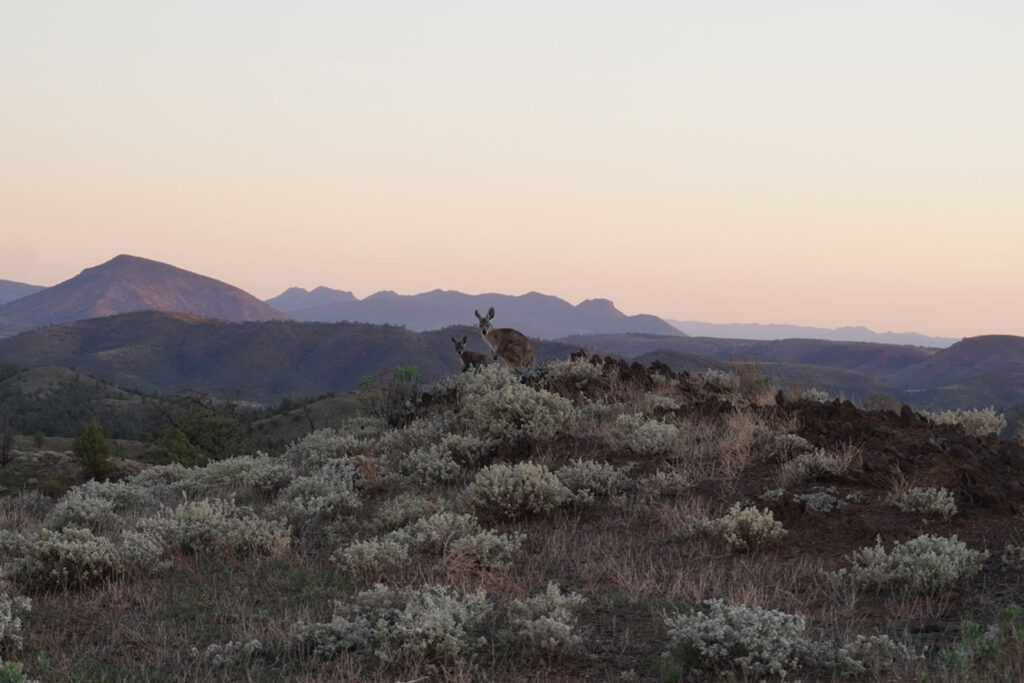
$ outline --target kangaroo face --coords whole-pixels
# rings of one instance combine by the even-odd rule
[[[486,337],[493,328],[491,321],[493,319],[495,311],[493,307],[491,307],[488,312],[488,316],[481,316],[478,311],[474,311],[479,323],[481,334]]]
[[[453,336],[451,339],[455,347],[456,353],[460,356],[466,351],[467,337],[465,336],[460,340],[456,340]]]

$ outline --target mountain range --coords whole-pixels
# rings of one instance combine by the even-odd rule
[[[606,299],[592,299],[573,305],[558,297],[532,292],[519,296],[492,293],[475,295],[440,289],[415,295],[401,295],[391,291],[381,291],[360,300],[350,292],[321,287],[309,292],[295,287],[266,302],[300,321],[331,322],[347,321],[380,324],[398,324],[415,331],[433,330],[456,324],[476,325],[474,311],[485,313],[492,305],[496,310],[495,323],[496,327],[512,327],[532,338],[552,339],[575,334],[607,334],[628,333],[681,335],[681,331],[654,315],[625,315]]]
[[[667,320],[675,327],[689,336],[750,340],[809,339],[850,342],[875,342],[888,344],[921,346],[937,348],[947,348],[961,339],[956,338],[929,336],[913,332],[902,333],[890,332],[876,332],[862,326],[846,326],[838,328],[826,328],[780,324],[724,324],[689,321]]]

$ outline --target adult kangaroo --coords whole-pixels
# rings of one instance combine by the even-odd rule
[[[532,347],[527,337],[515,329],[507,328],[494,328],[491,322],[496,312],[492,306],[488,311],[487,316],[481,316],[478,311],[474,311],[479,323],[482,336],[492,351],[493,359],[501,358],[509,368],[532,365],[536,362]]]

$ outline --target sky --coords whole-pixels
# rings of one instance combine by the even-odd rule
[[[537,291],[568,299],[609,298],[627,314],[650,313],[677,320],[845,326],[956,337],[1024,333],[1024,36],[1024,4],[1014,1],[666,1],[368,2],[301,0],[295,2],[6,0],[0,6],[0,279],[50,286],[123,253],[159,260],[236,285],[265,300],[292,286],[342,288],[362,297],[384,289],[410,294],[437,289],[515,294]]]

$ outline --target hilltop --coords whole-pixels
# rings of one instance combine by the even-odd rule
[[[0,306],[0,334],[12,334],[37,327],[143,310],[159,310],[238,321],[287,319],[287,316],[240,289],[222,282],[159,262],[122,254],[101,265],[86,269],[71,279]]]
[[[456,375],[395,403],[368,403],[369,411],[298,438],[279,456],[241,454],[202,467],[156,466],[112,483],[89,482],[56,501],[32,492],[0,498],[10,527],[0,561],[12,595],[30,595],[33,609],[14,599],[5,658],[24,661],[27,674],[40,679],[397,681],[458,672],[458,680],[521,681],[664,680],[776,680],[782,667],[794,680],[1020,681],[1024,551],[1019,519],[1024,498],[1024,446],[956,425],[935,426],[910,409],[865,412],[844,401],[795,400],[742,382],[608,359],[553,362],[513,376],[498,369]]]
[[[0,279],[0,305],[8,303],[45,289],[44,287],[6,280]]]

